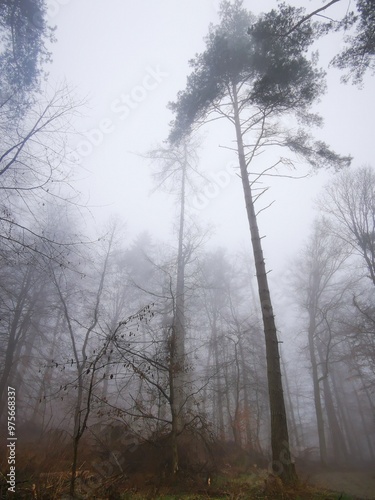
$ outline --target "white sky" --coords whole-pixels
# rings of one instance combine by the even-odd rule
[[[89,103],[84,116],[76,125],[83,135],[72,142],[72,146],[83,152],[82,164],[88,172],[80,187],[89,200],[94,215],[100,223],[115,213],[126,221],[130,238],[147,229],[158,239],[171,238],[175,212],[172,196],[162,192],[150,195],[152,187],[150,164],[131,152],[144,153],[167,138],[171,114],[166,108],[167,103],[174,100],[178,91],[184,89],[189,70],[188,60],[204,49],[203,37],[207,34],[209,22],[218,22],[218,0],[141,0],[130,2],[118,0],[48,0],[50,23],[57,25],[57,43],[52,46],[53,58],[49,80],[52,86],[65,79],[80,97],[88,97]],[[325,120],[325,127],[316,135],[330,144],[338,153],[354,155],[354,166],[372,162],[373,122],[375,114],[374,79],[366,78],[363,91],[353,86],[339,84],[340,73],[330,68],[328,76],[328,91],[317,108]],[[264,241],[266,261],[277,273],[300,247],[309,230],[313,218],[312,201],[331,174],[322,173],[315,177],[297,181],[281,180],[274,184],[270,196],[276,202],[259,220],[261,233],[267,235]],[[212,224],[216,227],[212,244],[225,246],[233,250],[250,244],[241,186],[238,178],[231,176],[231,182],[203,209],[196,212],[203,225]],[[218,145],[230,145],[231,138],[215,136],[207,126],[207,137],[201,157],[201,169],[210,177],[210,172],[223,170],[234,157]],[[339,49],[343,40],[340,35],[323,39],[318,45],[323,67]],[[244,5],[256,14],[276,6],[276,0],[245,0]],[[327,15],[340,18],[346,11],[350,0],[344,0],[327,11]],[[289,2],[310,11],[322,5],[321,0]]]

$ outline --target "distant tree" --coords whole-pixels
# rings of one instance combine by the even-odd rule
[[[113,354],[118,336],[123,335],[128,327],[137,327],[140,321],[148,318],[149,306],[131,315],[125,315],[125,308],[121,307],[122,318],[115,323],[107,320],[106,307],[113,308],[112,297],[106,293],[106,283],[110,276],[110,271],[115,245],[117,225],[113,223],[107,238],[103,238],[103,247],[99,255],[90,262],[88,252],[85,260],[91,264],[89,270],[84,263],[79,267],[88,273],[83,276],[69,270],[51,270],[57,301],[58,310],[63,322],[62,326],[68,334],[63,338],[64,352],[59,352],[47,365],[50,370],[57,369],[61,370],[59,379],[60,389],[48,388],[47,398],[52,399],[57,396],[62,400],[71,398],[73,427],[72,435],[73,453],[71,470],[70,495],[74,497],[77,474],[78,460],[81,441],[93,418],[94,409],[99,415],[109,402],[108,383],[119,369],[118,362]]]
[[[181,402],[181,394],[176,394],[176,343],[168,304],[170,288],[165,287],[156,304],[140,314],[142,324],[116,335],[113,342],[114,352],[112,358],[119,368],[114,377],[121,390],[121,396],[112,407],[118,408],[117,414],[140,436],[140,440],[157,441],[163,439],[167,447],[169,472],[174,475],[181,469],[178,440],[181,433],[198,429],[205,431],[206,425],[204,417],[193,403],[206,381],[202,381],[201,385],[195,384],[194,389],[185,379],[183,387],[177,386],[185,399]],[[165,309],[162,306],[163,293],[167,303]],[[185,376],[189,368],[185,360]],[[181,416],[181,410],[184,410],[183,420]],[[188,405],[189,399],[193,404]],[[189,405],[189,412],[185,409]]]
[[[160,147],[149,152],[148,156],[159,168],[154,175],[158,188],[162,187],[166,188],[173,193],[177,193],[177,200],[179,212],[178,229],[178,244],[176,264],[176,279],[175,290],[170,290],[173,300],[173,318],[169,333],[170,337],[170,366],[172,367],[170,384],[171,388],[173,458],[173,473],[177,472],[178,468],[177,443],[177,437],[184,427],[184,413],[187,397],[186,392],[186,313],[185,298],[186,286],[185,279],[186,267],[191,259],[195,248],[192,238],[188,238],[186,204],[189,191],[193,185],[193,177],[197,170],[198,159],[196,150],[198,145],[189,140],[183,140],[181,144],[168,147]]]
[[[72,121],[80,104],[75,102],[66,86],[62,85],[54,91],[44,88],[43,96],[41,90],[45,65],[52,57],[47,45],[54,40],[54,29],[48,26],[46,1],[42,0],[0,0],[0,190],[2,194],[0,208],[0,236],[16,253],[33,241],[29,248],[36,252],[47,243],[53,244],[43,232],[43,224],[36,225],[38,208],[47,206],[51,202],[63,199],[72,203],[77,193],[72,192],[70,183],[72,170],[65,160],[65,150],[68,134],[72,132]]]
[[[227,435],[226,430],[224,408],[225,390],[222,371],[223,365],[223,358],[225,351],[221,341],[222,333],[221,324],[224,311],[228,307],[228,303],[225,291],[231,269],[228,261],[223,251],[218,250],[216,253],[205,255],[200,267],[200,271],[202,276],[202,301],[204,309],[204,315],[205,319],[208,323],[208,334],[210,338],[208,349],[208,359],[206,365],[206,377],[212,380],[210,385],[212,396],[212,421],[217,435],[220,440],[224,441]],[[207,412],[209,404],[206,393],[204,404]]]
[[[2,133],[0,144],[0,191],[2,195],[0,205],[0,237],[4,243],[16,253],[26,248],[37,253],[47,246],[54,247],[56,259],[66,242],[55,239],[50,231],[48,236],[44,229],[52,206],[61,206],[61,201],[71,206],[78,204],[78,193],[73,186],[72,165],[67,164],[65,157],[66,140],[72,131],[71,120],[76,113],[79,105],[73,101],[71,93],[66,87],[61,87],[49,98],[42,98],[30,108],[14,130],[5,121],[0,120],[0,129]]]
[[[0,0],[0,38],[1,42],[0,51],[0,115],[2,120],[6,116],[10,128],[14,127],[34,100],[34,93],[38,91],[43,73],[43,64],[51,59],[51,54],[47,48],[46,43],[54,40],[54,30],[47,23],[46,4],[45,0]]]
[[[0,338],[1,354],[0,387],[0,403],[4,399],[7,386],[11,383],[16,387],[17,372],[20,368],[21,353],[27,348],[30,352],[38,334],[36,321],[39,315],[46,312],[50,304],[47,298],[47,293],[49,280],[45,268],[45,263],[42,258],[38,259],[36,255],[25,253],[21,255],[8,255],[6,264],[1,258],[0,274],[1,278],[0,290],[1,294],[0,306],[1,316]],[[6,408],[5,404],[0,404],[0,417]]]
[[[315,409],[319,443],[320,458],[322,465],[327,465],[328,461],[327,442],[327,435],[324,422],[324,416],[322,382],[324,386],[324,394],[329,397],[330,391],[327,379],[331,368],[330,364],[336,340],[333,333],[342,313],[342,309],[347,307],[346,295],[350,294],[350,280],[347,274],[347,262],[350,256],[350,248],[327,231],[321,220],[316,220],[311,235],[302,253],[297,261],[293,263],[292,278],[297,303],[307,318],[307,337],[312,376]],[[343,449],[337,449],[335,459],[339,461],[344,458]],[[333,441],[339,447],[339,440],[335,439],[334,429],[330,426]],[[331,404],[328,418],[332,421],[335,417]]]
[[[261,360],[264,355],[264,347],[259,336],[261,326],[256,304],[249,314],[249,297],[253,283],[244,277],[244,261],[236,256],[236,260],[229,258],[221,248],[217,251],[205,255],[200,264],[201,282],[201,294],[205,318],[199,322],[207,322],[207,332],[204,336],[209,338],[207,361],[201,361],[206,367],[206,378],[211,382],[205,389],[204,405],[207,415],[212,415],[211,419],[214,425],[215,433],[221,441],[234,440],[237,445],[244,446],[249,452],[262,453],[260,433],[268,426],[264,408],[267,408],[265,373]]]
[[[280,119],[284,116],[293,116],[301,123],[309,126],[320,123],[320,118],[309,113],[309,107],[324,90],[323,75],[305,55],[314,39],[314,29],[309,21],[302,23],[300,29],[292,31],[288,37],[278,36],[294,26],[302,17],[303,11],[285,5],[262,16],[257,20],[243,8],[240,0],[233,3],[222,1],[220,13],[221,23],[217,26],[211,26],[206,41],[206,50],[190,62],[193,69],[187,81],[186,89],[178,94],[177,101],[169,106],[175,114],[169,138],[171,143],[177,143],[199,124],[220,118],[227,118],[234,127],[240,171],[253,249],[265,335],[271,418],[271,443],[273,460],[283,481],[293,483],[296,479],[294,465],[290,459],[289,441],[281,376],[280,360],[277,335],[255,206],[260,194],[254,191],[262,175],[269,175],[277,165],[293,165],[293,160],[283,156],[251,177],[249,166],[257,161],[261,152],[268,147],[276,148],[281,147],[303,159],[314,168],[325,166],[342,167],[350,162],[349,157],[341,157],[330,150],[326,144],[312,140],[309,130],[305,129],[281,126]]]
[[[25,359],[29,361],[43,342],[43,338],[55,322],[56,296],[53,292],[53,285],[50,272],[60,272],[65,268],[75,268],[79,257],[77,244],[78,225],[63,202],[52,205],[46,202],[45,206],[35,205],[33,215],[38,220],[28,219],[28,230],[24,230],[16,223],[7,227],[7,234],[0,234],[0,316],[2,320],[0,324],[1,363],[0,376],[0,401],[4,394],[5,387],[11,382],[18,388],[25,384],[20,375],[25,369]],[[0,227],[4,227],[4,218],[0,217]],[[42,237],[37,238],[37,232],[42,228]]]
[[[374,291],[368,292],[363,291],[362,294],[354,299],[355,312],[351,317],[346,326],[345,330],[348,335],[348,339],[350,346],[350,350],[355,362],[356,370],[362,369],[361,374],[361,378],[366,378],[369,380],[363,385],[372,386],[375,380],[375,318],[374,295]]]
[[[326,217],[327,229],[353,248],[356,254],[361,256],[364,265],[366,269],[368,277],[375,286],[375,172],[372,167],[367,166],[351,170],[345,170],[332,180],[326,187],[319,201],[319,208]]]
[[[76,478],[78,454],[80,441],[87,427],[93,403],[94,388],[97,384],[96,373],[98,363],[102,364],[102,358],[106,353],[109,344],[108,339],[105,335],[103,343],[99,342],[97,329],[100,317],[104,285],[107,275],[108,265],[114,237],[114,229],[109,238],[101,268],[93,278],[98,281],[95,291],[83,290],[67,278],[66,273],[53,273],[53,280],[68,334],[71,357],[70,367],[74,367],[74,384],[76,391],[76,395],[74,403],[73,456],[71,473],[70,494],[74,497],[75,482]],[[61,360],[55,366],[61,365]]]

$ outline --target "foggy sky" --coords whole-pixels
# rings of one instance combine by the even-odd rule
[[[78,98],[87,98],[87,104],[75,126],[81,135],[70,138],[70,148],[78,153],[82,171],[78,169],[79,186],[96,220],[102,224],[111,214],[118,214],[126,223],[130,242],[140,231],[149,230],[157,240],[173,239],[172,228],[177,211],[173,197],[164,192],[149,195],[153,187],[150,162],[133,153],[144,153],[167,138],[169,121],[173,118],[166,106],[185,85],[189,71],[188,60],[205,49],[204,40],[210,22],[217,23],[219,0],[143,0],[136,2],[89,0],[49,0],[49,23],[57,25],[57,43],[52,45],[53,63],[49,70],[48,86],[54,87],[63,79],[73,88]],[[341,72],[328,68],[328,91],[316,108],[324,118],[325,124],[322,130],[316,130],[316,137],[325,141],[340,154],[354,156],[353,166],[372,164],[373,118],[375,111],[372,78],[367,76],[363,89],[340,83]],[[260,216],[259,222],[262,235],[266,235],[264,249],[268,266],[277,274],[299,248],[307,235],[314,217],[312,201],[333,173],[322,172],[316,176],[297,181],[284,179],[273,182],[265,202],[275,201],[271,208]],[[198,204],[191,200],[194,214],[204,227],[215,226],[211,245],[222,245],[234,250],[246,246],[251,249],[241,184],[236,175],[231,175],[229,182],[197,210]],[[228,127],[207,127],[200,132],[206,139],[200,154],[200,167],[208,178],[214,178],[216,172],[228,171],[235,158],[233,154],[219,146],[230,146],[234,136],[228,136]],[[325,37],[317,44],[320,54],[321,65],[326,68],[330,60],[342,45],[342,34]],[[278,2],[271,0],[259,2],[245,0],[244,6],[256,14],[276,6]],[[338,19],[345,14],[349,2],[341,2],[328,10],[327,15]],[[306,7],[309,12],[316,7],[317,2],[288,2]],[[301,173],[307,170],[301,164]]]

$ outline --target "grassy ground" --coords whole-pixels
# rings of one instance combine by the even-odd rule
[[[213,477],[209,486],[204,477],[180,476],[170,480],[164,480],[162,484],[159,479],[154,477],[141,475],[114,487],[112,497],[108,489],[106,494],[98,493],[97,499],[106,500],[199,500],[207,499],[228,500],[311,500],[357,500],[361,498],[340,492],[334,492],[321,488],[317,488],[302,482],[294,488],[284,488],[279,478],[270,478],[266,471],[258,470],[249,474],[227,475]]]
[[[243,475],[236,477],[219,476],[213,479],[210,485],[205,484],[202,478],[185,477],[163,482],[163,484],[156,478],[139,477],[132,480],[107,482],[105,489],[97,483],[91,487],[77,488],[77,499],[104,500],[201,500],[205,499],[230,500],[313,500],[357,500],[361,497],[350,496],[344,493],[332,492],[303,484],[292,489],[284,488],[278,480],[266,480],[266,472],[258,472],[257,474]],[[60,500],[66,500],[70,498],[66,494],[68,487],[67,483],[60,482],[57,488],[44,488],[40,486],[36,489],[26,485],[18,489],[18,493],[8,497],[13,499]],[[8,498],[6,495],[0,498]]]
[[[336,493],[302,484],[292,489],[287,489],[283,487],[279,481],[265,481],[266,473],[260,473],[256,478],[254,474],[248,475],[242,475],[236,478],[220,477],[215,478],[210,486],[203,486],[183,484],[179,483],[166,485],[159,487],[152,487],[147,491],[137,491],[134,489],[122,493],[119,499],[124,500],[200,500],[212,498],[219,500],[295,500],[355,500],[359,497],[355,497],[341,493]]]
[[[213,474],[208,484],[207,478],[204,474],[180,473],[173,477],[138,472],[128,476],[122,475],[103,478],[102,476],[94,475],[77,479],[77,499],[84,500],[200,500],[206,499],[231,500],[352,500],[375,499],[375,491],[372,487],[375,482],[375,471],[315,471],[310,474],[300,474],[301,483],[293,488],[284,488],[278,477],[270,477],[266,470],[251,466],[245,474],[243,469],[231,467],[229,471]],[[30,499],[37,500],[69,500],[69,473],[68,468],[65,473],[53,472],[49,474],[41,474],[26,472],[19,474],[19,482],[16,495],[7,496],[4,476],[0,482],[0,500],[10,498],[18,500]]]

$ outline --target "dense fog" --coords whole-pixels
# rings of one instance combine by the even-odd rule
[[[196,499],[200,498],[345,499],[375,498],[375,170],[372,164],[374,100],[375,8],[371,0],[334,0],[329,2],[225,0],[112,2],[55,0],[0,0],[0,385],[1,411],[0,498]]]

